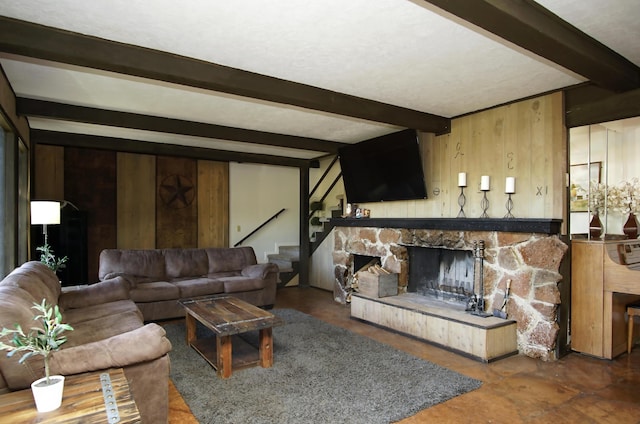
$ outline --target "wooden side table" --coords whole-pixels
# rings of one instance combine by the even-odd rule
[[[0,416],[3,422],[22,423],[141,423],[138,409],[132,396],[123,369],[113,369],[106,372],[93,372],[70,376],[66,376],[63,398],[61,407],[54,411],[43,413],[37,412],[31,389],[27,389],[0,395]]]

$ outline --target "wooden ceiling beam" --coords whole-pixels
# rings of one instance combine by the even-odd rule
[[[0,51],[19,55],[108,71],[150,79],[284,104],[377,122],[385,123],[435,133],[444,133],[450,131],[450,119],[431,114],[276,78],[156,50],[115,42],[5,17],[0,17]]]
[[[229,162],[253,163],[302,168],[312,168],[317,167],[317,161],[276,156],[245,153],[179,145],[173,145],[128,139],[45,130],[32,129],[31,134],[31,141],[35,144],[51,145],[69,147],[108,150],[131,153],[183,157],[195,159]]]
[[[338,149],[346,144],[317,139],[230,127],[211,124],[132,113],[85,107],[27,98],[17,98],[17,110],[20,115],[94,124],[191,136],[236,141],[287,148],[307,150],[323,153],[337,153]]]
[[[618,92],[640,88],[640,68],[625,58],[589,36],[532,0],[424,0],[433,5],[521,47],[583,76],[603,88]]]
[[[613,93],[588,85],[582,85],[565,90],[565,125],[570,128],[607,122],[640,116],[640,89],[633,90],[622,93]]]

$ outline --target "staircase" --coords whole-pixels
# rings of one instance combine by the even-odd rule
[[[309,203],[310,212],[309,217],[310,244],[309,249],[310,256],[314,253],[330,232],[332,228],[330,222],[330,218],[325,218],[325,200],[328,194],[342,177],[342,172],[339,171],[320,199]],[[276,264],[279,267],[278,288],[289,286],[298,285],[298,281],[300,254],[300,246],[278,246],[278,254],[267,254],[268,262]],[[316,191],[327,176],[329,172],[338,162],[338,156],[336,155],[326,169],[315,186],[311,191],[309,197],[313,197]],[[344,194],[336,195],[338,206],[329,208],[331,218],[336,218],[341,216],[343,212],[342,206],[344,199]]]
[[[279,269],[278,288],[284,287],[290,284],[295,285],[293,280],[297,277],[299,270],[299,259],[300,251],[299,246],[279,246],[277,254],[267,254],[268,262],[278,265]]]
[[[278,289],[290,285],[297,285],[297,277],[299,270],[299,264],[300,250],[299,246],[290,246],[278,246],[278,254],[267,254],[268,262],[278,265],[279,270]],[[310,238],[310,253],[313,253],[331,231],[330,218],[317,218],[315,217],[311,219],[310,229],[313,235]],[[340,217],[342,213],[342,208],[331,208],[331,217]]]
[[[333,227],[329,224],[330,218],[320,218],[314,222],[313,217],[311,220],[310,228],[313,232],[310,238],[311,243],[310,250],[311,255],[317,249],[329,233]],[[329,209],[331,213],[331,218],[337,218],[341,217],[343,212],[341,208],[334,207]]]

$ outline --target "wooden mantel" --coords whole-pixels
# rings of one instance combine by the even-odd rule
[[[422,229],[458,231],[484,231],[517,232],[552,234],[560,234],[562,219],[534,219],[524,218],[504,219],[482,218],[360,218],[334,218],[329,221],[333,227],[360,227],[393,228]]]

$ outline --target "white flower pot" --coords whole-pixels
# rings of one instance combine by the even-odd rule
[[[52,411],[60,407],[62,400],[64,385],[64,381],[65,377],[60,375],[50,376],[50,384],[46,385],[46,377],[44,377],[35,381],[31,384],[32,391],[38,412],[45,412]]]

